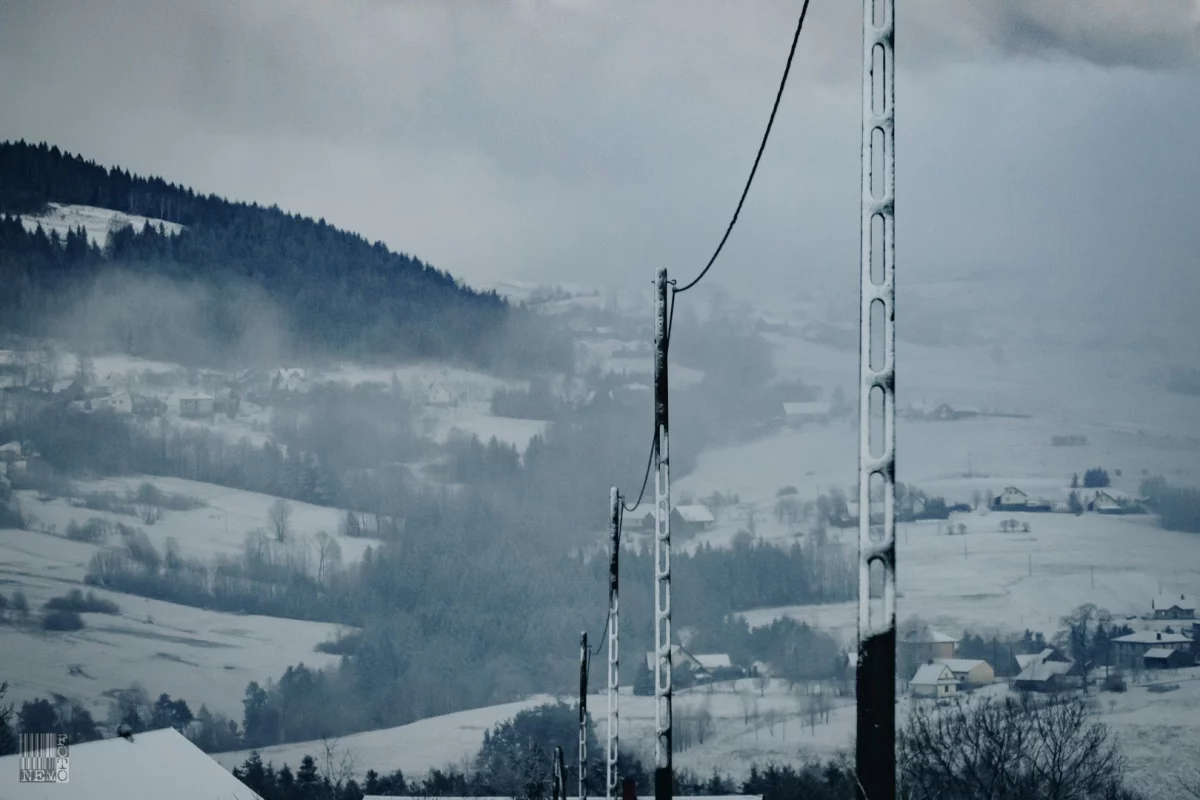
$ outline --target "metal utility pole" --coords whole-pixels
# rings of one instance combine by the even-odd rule
[[[859,589],[856,764],[859,800],[890,800],[896,793],[895,712],[896,693],[895,526],[895,406],[894,51],[894,0],[863,0],[863,44],[860,290]],[[870,485],[873,478],[882,482],[884,504],[882,526],[871,526]],[[872,615],[870,572],[873,564],[882,566],[882,607]],[[872,394],[877,398],[881,419],[872,419]],[[873,428],[880,428],[881,442],[872,442]],[[871,358],[878,338],[882,350]]]
[[[655,670],[656,738],[655,800],[671,800],[673,785],[672,748],[672,669],[671,644],[670,535],[670,507],[667,358],[668,338],[668,282],[666,268],[660,268],[657,273],[654,379],[656,440],[655,451],[655,643],[656,649]]]
[[[610,543],[608,653],[608,730],[606,756],[606,799],[611,800],[617,795],[618,773],[618,709],[619,695],[618,647],[619,619],[618,590],[620,539],[620,516],[623,502],[616,487],[610,489]]]
[[[587,632],[581,632],[580,648],[579,729],[578,756],[579,760],[578,793],[579,800],[584,800],[587,796],[587,750],[586,743],[588,664],[588,651]]]
[[[554,800],[565,800],[565,784],[562,747],[554,746],[553,763],[552,794]]]

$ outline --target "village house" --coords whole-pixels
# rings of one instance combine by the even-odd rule
[[[993,683],[995,676],[993,667],[984,660],[976,659],[942,659],[934,662],[947,666],[962,687],[977,687]]]
[[[1083,680],[1082,672],[1072,661],[1066,660],[1047,659],[1043,661],[1035,661],[1024,668],[1013,680],[1011,686],[1013,690],[1027,692],[1052,692],[1081,687]]]
[[[1171,648],[1152,648],[1143,653],[1143,664],[1146,669],[1175,669],[1193,666],[1196,661],[1190,653],[1181,649]]]
[[[790,426],[800,426],[806,424],[827,422],[831,415],[832,407],[829,402],[786,402],[782,404],[785,420]]]
[[[1044,500],[1033,498],[1023,491],[1015,487],[1006,487],[1002,494],[993,498],[990,504],[992,510],[1001,511],[1047,512],[1052,510],[1052,505]]]
[[[711,680],[719,670],[732,670],[733,666],[728,654],[692,654],[681,645],[671,645],[672,670],[685,669],[691,672],[697,681]],[[655,668],[656,654],[649,650],[646,654],[646,661],[648,669],[653,672]]]
[[[682,535],[687,535],[711,529],[715,519],[709,509],[703,505],[695,504],[674,506],[671,511],[671,525],[672,533],[678,533]]]
[[[958,682],[949,667],[944,664],[935,662],[929,662],[919,666],[909,682],[909,687],[913,697],[945,698],[956,694]]]
[[[1195,619],[1196,604],[1194,598],[1181,594],[1177,596],[1160,596],[1152,599],[1152,608],[1154,619],[1159,620],[1190,620]]]
[[[116,414],[133,414],[133,399],[128,391],[119,391],[105,396],[93,398],[91,404],[93,411],[110,411]]]
[[[25,758],[19,754],[0,757],[0,771],[9,776],[3,792],[5,800],[42,800],[48,796],[59,800],[96,800],[100,798],[171,798],[175,800],[212,800],[218,798],[262,799],[217,762],[172,727],[132,735],[129,739],[117,737],[79,744],[69,743],[68,780],[58,782],[48,789],[45,783],[17,781]]]
[[[214,412],[214,397],[205,394],[197,393],[179,399],[179,412],[182,417],[194,418],[211,417]]]
[[[426,392],[426,404],[435,407],[449,407],[453,402],[453,396],[446,384],[440,381],[436,381],[428,386]]]
[[[1152,631],[1140,631],[1112,640],[1112,657],[1115,665],[1126,668],[1132,668],[1144,665],[1143,658],[1147,651],[1158,648],[1176,648],[1190,651],[1192,647],[1192,640],[1183,634]]]
[[[906,631],[897,637],[897,658],[900,674],[910,674],[919,665],[934,661],[940,661],[955,658],[957,639],[927,626]]]
[[[1066,662],[1071,661],[1055,648],[1045,648],[1037,654],[1018,654],[1014,656],[1019,670],[1023,670],[1034,664],[1044,663],[1049,661]]]

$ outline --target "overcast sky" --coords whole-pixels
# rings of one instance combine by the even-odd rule
[[[686,281],[704,264],[733,210],[768,115],[802,0],[631,2],[608,0],[477,2],[305,3],[0,0],[0,138],[46,140],[88,157],[237,199],[279,205],[377,238],[474,283],[505,279],[635,285],[661,264]],[[898,269],[905,284],[986,273],[1032,287],[1070,287],[1107,313],[1136,296],[1139,307],[1184,318],[1185,299],[1200,296],[1195,210],[1200,189],[1200,2],[1191,0],[909,0],[898,17],[897,128]],[[847,0],[814,0],[773,137],[741,221],[712,277],[743,292],[784,280],[853,293],[857,278],[861,21],[858,4]]]

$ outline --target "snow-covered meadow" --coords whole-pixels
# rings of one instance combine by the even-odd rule
[[[3,678],[11,684],[8,700],[20,702],[57,693],[82,700],[101,719],[107,713],[106,693],[139,682],[155,696],[162,691],[186,700],[194,710],[202,703],[235,719],[241,719],[241,698],[248,682],[275,679],[287,666],[302,662],[314,667],[336,663],[338,657],[314,651],[317,644],[334,639],[345,630],[330,624],[209,611],[85,586],[82,579],[96,546],[38,532],[5,530],[0,538],[0,590],[9,596],[17,589],[25,594],[35,615],[45,601],[78,588],[115,601],[121,609],[119,615],[83,614],[86,628],[72,632],[54,632],[12,624],[0,625],[0,654],[20,654],[21,670],[6,670]]]

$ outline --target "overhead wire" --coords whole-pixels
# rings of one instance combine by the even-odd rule
[[[681,288],[674,289],[673,294],[684,292],[695,286],[707,273],[713,265],[726,243],[739,216],[758,168],[772,129],[792,64],[809,5],[809,0],[804,1],[785,67],[766,128],[751,170],[732,218],[717,248],[700,274],[690,282]]]
[[[722,251],[739,217],[760,163],[776,117],[806,17],[810,0],[804,0],[783,73],[766,127],[750,172],[733,215],[716,249],[703,269],[697,277],[682,287],[677,287],[677,281],[670,279],[671,291],[664,334],[663,354],[668,350],[672,331],[675,306],[675,295],[693,288],[705,277]],[[631,507],[619,494],[618,526],[616,547],[620,547],[624,512],[631,513],[639,507],[645,495],[651,470],[659,447],[659,432],[657,426],[652,437],[650,450],[641,487],[636,500]],[[587,648],[585,663],[585,681],[590,675],[590,658],[599,652],[601,642],[606,638],[611,620],[612,605],[610,600],[601,636],[594,647]]]

